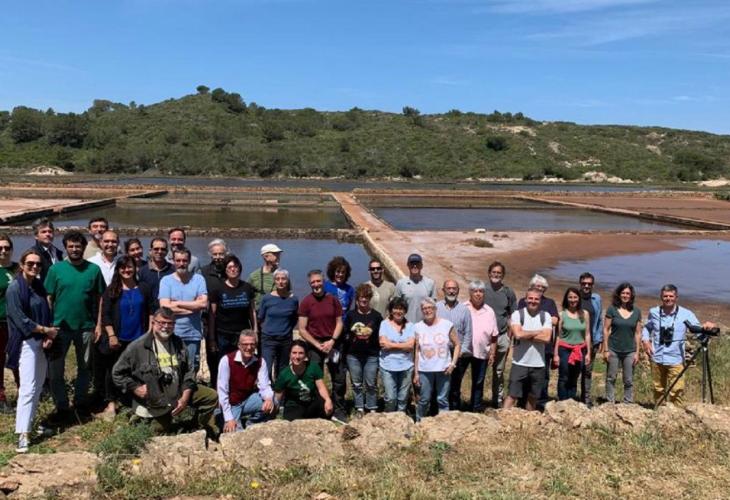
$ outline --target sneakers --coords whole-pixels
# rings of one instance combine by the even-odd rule
[[[335,413],[331,418],[332,421],[339,424],[346,425],[347,423],[347,416],[343,414],[339,413]]]
[[[37,427],[36,431],[36,435],[40,437],[50,437],[54,435],[55,434],[54,430],[41,424]]]
[[[365,411],[362,409],[358,409],[355,413],[355,419],[359,420],[363,418],[365,414]]]
[[[19,436],[18,446],[16,449],[16,453],[26,453],[29,451],[29,447],[30,441],[28,433],[20,433]]]

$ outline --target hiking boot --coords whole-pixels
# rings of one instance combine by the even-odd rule
[[[20,433],[19,436],[18,446],[16,449],[16,453],[26,453],[29,451],[29,447],[30,441],[28,433]]]

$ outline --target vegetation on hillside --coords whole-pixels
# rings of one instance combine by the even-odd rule
[[[198,175],[326,177],[341,176],[353,178],[394,176],[455,179],[504,177],[531,180],[554,177],[570,180],[580,178],[584,172],[597,171],[631,180],[677,181],[701,180],[730,176],[730,136],[655,127],[609,126],[586,126],[565,122],[539,122],[520,114],[494,112],[487,115],[453,110],[445,114],[425,115],[407,105],[400,114],[354,109],[344,112],[322,112],[309,108],[298,110],[267,109],[254,103],[246,103],[239,94],[200,85],[195,94],[146,106],[98,100],[83,114],[44,111],[19,106],[10,111],[0,111],[0,167],[16,169],[48,164],[80,172],[122,174],[155,173],[177,175]]]

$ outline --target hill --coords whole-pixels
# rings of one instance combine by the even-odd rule
[[[608,175],[638,181],[691,181],[730,177],[730,136],[666,128],[601,125],[588,126],[565,122],[540,122],[519,114],[494,112],[488,115],[454,110],[444,114],[424,115],[414,108],[404,107],[401,114],[354,109],[344,112],[322,112],[309,108],[298,110],[267,109],[254,103],[245,103],[239,94],[200,86],[198,93],[145,106],[98,100],[83,114],[58,113],[19,106],[10,111],[0,111],[0,168],[58,166],[67,170],[92,173],[137,174],[148,171],[174,175],[199,175],[325,177],[343,176],[350,178],[399,176],[442,179],[515,178],[531,180],[553,177],[569,180],[580,178],[585,172],[600,171]]]

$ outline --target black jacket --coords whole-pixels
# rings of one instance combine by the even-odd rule
[[[154,346],[154,337],[152,333],[147,333],[130,344],[122,353],[119,359],[113,367],[112,374],[114,384],[125,393],[133,394],[134,389],[142,385],[147,385],[147,397],[143,400],[134,396],[134,408],[141,404],[148,409],[153,416],[161,416],[173,411],[184,389],[196,390],[196,385],[193,364],[189,362],[183,341],[173,334],[170,339],[170,354],[177,358],[177,385],[176,390],[164,391],[161,372]]]
[[[41,274],[40,276],[41,282],[44,282],[49,268],[50,268],[53,263],[51,256],[48,252],[53,252],[55,254],[56,262],[60,262],[63,258],[63,252],[57,248],[52,244],[51,245],[48,251],[37,241],[31,248],[35,250],[40,254],[41,258]]]

